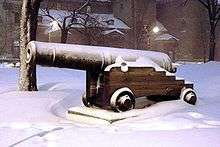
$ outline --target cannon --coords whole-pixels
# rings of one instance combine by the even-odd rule
[[[150,100],[159,101],[182,99],[188,103],[195,105],[197,98],[192,83],[186,83],[184,79],[177,79],[174,73],[176,69],[173,65],[168,55],[160,52],[126,49],[122,49],[106,47],[92,46],[68,44],[48,43],[33,41],[27,45],[27,53],[26,62],[28,63],[32,62],[41,65],[82,70],[86,70],[86,91],[82,98],[83,104],[88,107],[97,107],[108,110],[113,110],[119,112],[130,110],[135,108],[136,99],[140,97],[145,97]]]

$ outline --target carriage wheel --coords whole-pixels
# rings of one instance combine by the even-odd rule
[[[82,101],[84,105],[84,106],[88,107],[92,107],[93,106],[92,102],[92,98],[90,97],[86,97],[86,93],[85,92],[82,96]]]
[[[186,88],[184,87],[181,91],[181,93],[180,98],[186,102],[192,105],[195,105],[197,100],[197,98],[196,94],[194,90],[190,88]]]
[[[129,110],[134,109],[135,105],[135,101],[134,96],[132,92],[129,88],[123,88],[116,90],[113,94],[110,101],[110,106],[111,104],[112,109],[118,112],[123,112]]]

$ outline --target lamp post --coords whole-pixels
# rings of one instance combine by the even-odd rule
[[[147,41],[147,48],[150,48],[151,42],[150,44],[150,39],[152,35],[159,33],[160,30],[158,26],[154,26],[152,30],[152,27],[151,27],[147,25],[145,25],[144,28],[146,33]]]
[[[147,43],[147,48],[150,48],[150,27],[147,25],[144,26],[145,33],[146,31]]]

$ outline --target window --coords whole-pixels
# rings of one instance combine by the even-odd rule
[[[124,6],[122,2],[120,5],[120,9],[124,9]]]
[[[179,25],[180,23],[179,28],[180,32],[184,33],[186,31],[187,23],[185,19],[184,18],[180,18],[179,22],[180,21]]]
[[[88,5],[86,9],[87,14],[88,13],[91,13],[92,10],[90,5]]]

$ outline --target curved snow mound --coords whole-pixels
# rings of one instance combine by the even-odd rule
[[[52,105],[50,109],[53,114],[59,117],[64,118],[65,118],[65,114],[68,109],[68,108],[81,105],[81,97],[84,91],[82,90],[72,90],[70,93],[70,90],[68,96],[64,97],[63,99],[59,100]]]

